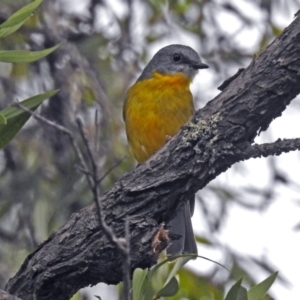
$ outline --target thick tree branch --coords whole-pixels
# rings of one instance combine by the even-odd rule
[[[274,118],[278,117],[289,103],[300,91],[300,20],[298,16],[294,21],[271,45],[231,82],[225,86],[223,92],[196,113],[192,120],[153,157],[122,178],[101,199],[106,222],[113,230],[117,237],[124,237],[125,217],[129,218],[131,254],[131,266],[132,270],[138,267],[143,268],[149,267],[157,261],[157,254],[152,251],[153,236],[162,237],[162,245],[167,238],[161,227],[161,223],[166,223],[173,217],[178,206],[184,203],[194,193],[237,162],[245,159],[244,150],[249,148],[258,132],[266,129]],[[100,230],[95,206],[91,205],[72,216],[68,222],[54,233],[27,258],[18,272],[8,283],[6,288],[10,293],[18,296],[24,300],[31,299],[67,299],[81,287],[102,282],[114,284],[122,280],[121,256]]]

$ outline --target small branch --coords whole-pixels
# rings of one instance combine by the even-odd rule
[[[95,161],[95,159],[92,152],[91,148],[90,148],[88,140],[84,132],[82,121],[78,118],[77,117],[76,122],[80,132],[81,137],[87,150],[88,157],[92,167],[92,171],[91,171],[93,175],[97,175],[98,171],[97,165]],[[95,181],[94,184],[93,188],[95,188]]]
[[[29,113],[36,119],[68,135],[70,139],[73,148],[79,160],[80,165],[76,167],[86,176],[89,187],[92,192],[96,208],[100,228],[104,233],[108,239],[118,250],[123,258],[124,293],[124,300],[131,300],[131,283],[130,276],[131,272],[130,261],[130,243],[129,220],[127,216],[125,219],[125,238],[117,238],[111,229],[104,220],[104,216],[100,199],[99,188],[98,189],[99,184],[105,177],[108,173],[122,162],[124,158],[120,160],[102,176],[98,179],[98,168],[87,138],[84,132],[83,125],[80,119],[78,117],[76,120],[82,139],[87,150],[87,154],[91,165],[91,169],[90,171],[81,151],[72,134],[68,129],[49,120],[28,109],[19,103],[15,103],[16,106]]]
[[[80,163],[82,169],[84,170],[88,170],[88,168],[86,164],[82,154],[79,147],[76,142],[72,134],[68,129],[63,126],[59,125],[58,124],[47,119],[28,109],[18,102],[17,101],[14,105],[20,108],[26,112],[30,114],[36,119],[56,129],[61,132],[66,134],[69,138],[74,151]],[[88,175],[87,178],[89,178]]]
[[[88,170],[83,169],[81,166],[77,165],[75,165],[75,168],[81,172],[85,175],[93,176],[92,175],[92,173]]]
[[[105,172],[101,177],[97,179],[97,183],[98,183],[102,182],[105,177],[106,179],[106,177],[111,171],[117,167],[123,162],[126,157],[125,155],[124,157],[120,159]]]
[[[103,230],[110,242],[114,244],[121,253],[123,253],[127,250],[123,242],[123,240],[118,239],[113,233],[111,229],[106,223],[104,220],[102,209],[101,201],[99,201],[100,195],[99,197],[99,192],[97,182],[98,181],[97,176],[98,171],[97,169],[97,165],[94,158],[87,138],[84,132],[83,128],[82,123],[80,119],[76,119],[77,124],[82,138],[85,146],[86,147],[89,159],[92,166],[91,177],[92,181],[88,181],[89,185],[94,197],[93,196],[94,200],[97,210],[98,218],[99,218],[100,228]]]
[[[18,236],[14,233],[9,232],[5,230],[2,228],[0,228],[0,238],[4,241],[6,241],[11,243],[13,243],[11,242],[16,243],[16,236]]]
[[[98,109],[96,109],[95,112],[95,118],[94,122],[95,130],[96,130],[95,132],[94,147],[95,153],[98,153],[98,145],[99,135],[98,120],[99,112],[98,114]]]
[[[250,146],[246,149],[240,157],[244,160],[251,158],[255,158],[272,156],[276,155],[277,156],[283,153],[287,153],[291,151],[300,150],[300,138],[297,138],[293,139],[282,139],[284,140],[279,139],[276,141],[272,143],[259,144],[255,144]]]
[[[104,177],[99,181],[98,176],[98,168],[90,146],[87,138],[85,134],[81,120],[78,117],[76,120],[82,139],[87,150],[88,157],[92,167],[92,178],[93,184],[89,186],[92,192],[95,204],[99,221],[100,227],[103,231],[112,244],[117,248],[123,258],[122,267],[123,265],[123,273],[124,291],[123,289],[124,300],[131,300],[131,283],[130,276],[131,272],[130,259],[130,243],[129,220],[126,215],[125,222],[125,238],[117,238],[110,227],[105,223],[104,218],[103,211],[98,188],[99,184]],[[119,162],[115,165],[117,165],[121,162]]]

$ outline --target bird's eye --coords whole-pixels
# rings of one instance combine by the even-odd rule
[[[177,53],[175,53],[172,58],[174,59],[172,60],[176,63],[180,62],[182,59],[181,55]]]

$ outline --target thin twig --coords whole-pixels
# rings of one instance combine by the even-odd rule
[[[82,139],[87,150],[87,152],[92,168],[92,185],[90,185],[91,190],[93,194],[99,220],[101,229],[104,231],[107,237],[117,248],[121,253],[123,256],[126,250],[126,246],[124,243],[124,239],[118,239],[113,233],[111,229],[106,223],[104,220],[102,209],[101,200],[100,201],[99,191],[97,183],[97,172],[98,172],[96,163],[94,158],[87,138],[84,132],[81,120],[77,118],[76,120]]]
[[[97,178],[97,176],[98,170],[96,162],[91,149],[87,138],[84,132],[83,126],[82,122],[80,118],[76,118],[76,122],[80,132],[82,139],[87,150],[88,157],[92,167],[92,176],[96,175]],[[96,181],[94,181],[94,188],[96,188]],[[97,196],[98,198],[98,193]]]
[[[83,141],[86,148],[89,160],[91,164],[92,170],[92,175],[93,185],[91,188],[93,194],[98,216],[99,221],[101,229],[104,231],[107,237],[116,247],[123,258],[123,264],[122,262],[123,272],[123,280],[124,286],[123,295],[124,300],[131,300],[131,283],[130,276],[131,272],[130,265],[130,241],[129,224],[129,220],[126,216],[125,223],[125,238],[117,238],[114,234],[112,230],[106,223],[104,220],[101,199],[99,195],[99,179],[97,179],[98,175],[98,168],[88,140],[85,134],[81,120],[77,117],[76,121]],[[120,164],[120,160],[117,164]]]
[[[99,135],[98,122],[98,118],[99,112],[98,114],[98,109],[96,109],[95,112],[95,124],[94,122],[95,130],[95,134],[94,145],[95,153],[98,153],[98,143]]]
[[[98,179],[98,169],[87,138],[84,132],[81,120],[76,118],[76,120],[82,139],[87,150],[88,157],[91,164],[92,170],[89,170],[88,166],[80,149],[74,138],[73,134],[66,128],[51,121],[43,117],[28,109],[19,103],[18,102],[14,105],[29,113],[36,119],[66,134],[70,139],[73,149],[77,156],[79,161],[79,166],[76,167],[86,176],[89,187],[93,193],[93,197],[96,207],[99,222],[99,226],[109,240],[118,250],[123,259],[123,267],[124,289],[124,299],[129,300],[131,299],[130,261],[130,246],[129,221],[126,217],[125,224],[125,238],[117,238],[110,227],[106,223],[104,219],[99,192],[99,184],[104,178],[103,176]],[[122,162],[124,157],[105,173],[106,175],[114,168]]]
[[[101,177],[97,179],[97,183],[101,183],[106,176],[114,169],[122,163],[126,157],[125,155],[124,157],[120,159],[105,172]]]
[[[15,105],[25,111],[29,113],[36,119],[43,122],[48,125],[68,135],[70,139],[73,148],[79,160],[82,170],[88,170],[88,167],[81,152],[79,147],[76,142],[72,134],[68,129],[63,126],[57,124],[43,117],[28,109],[21,104],[17,102]],[[108,225],[107,225],[103,219],[101,211],[101,207],[99,205],[99,196],[96,192],[93,197],[98,201],[95,201],[101,229],[102,229],[110,241],[123,253],[124,247],[123,239],[119,242],[117,237],[115,237],[112,231]],[[93,188],[96,186],[95,182],[96,182],[93,178],[93,173],[91,172],[92,175],[85,173],[90,189],[94,192],[98,189]],[[82,134],[85,144],[87,141],[86,147],[87,146],[89,150],[89,146],[85,135],[82,129]],[[78,124],[82,124],[79,121]]]
[[[77,144],[72,134],[67,128],[49,120],[43,117],[28,109],[24,106],[18,102],[17,103],[16,101],[15,106],[20,108],[26,112],[30,114],[36,119],[60,131],[61,132],[66,134],[69,138],[74,151],[81,165],[83,170],[88,170],[88,169],[83,156],[78,145]],[[90,178],[91,177],[87,176],[89,182]]]
[[[77,165],[75,165],[75,168],[85,175],[87,175],[92,176],[92,172],[91,172],[88,170],[83,169],[81,166]]]

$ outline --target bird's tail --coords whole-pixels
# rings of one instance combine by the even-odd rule
[[[167,255],[171,256],[183,254],[198,254],[196,242],[194,236],[191,220],[191,211],[190,207],[192,203],[190,204],[189,200],[179,211],[175,217],[175,218],[170,221],[169,227],[169,231],[174,234],[181,236],[180,238],[172,241],[170,245],[167,249]]]

